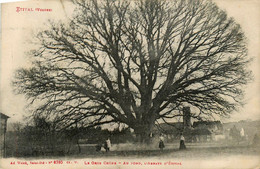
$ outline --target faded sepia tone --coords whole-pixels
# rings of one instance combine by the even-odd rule
[[[166,116],[159,114],[162,118],[153,117],[148,120],[149,125],[141,125],[136,122],[128,122],[133,118],[125,113],[125,117],[108,118],[103,117],[101,106],[94,101],[82,100],[62,100],[64,96],[70,97],[74,96],[72,92],[61,94],[54,94],[57,99],[46,104],[43,101],[54,96],[47,94],[41,96],[42,101],[37,100],[34,96],[40,96],[42,84],[37,84],[38,80],[34,80],[26,70],[33,66],[32,62],[36,57],[43,56],[46,51],[51,50],[59,40],[55,39],[62,35],[62,30],[66,30],[66,39],[70,29],[59,27],[59,23],[66,23],[75,16],[75,5],[69,1],[56,1],[31,1],[2,4],[2,32],[0,104],[0,112],[8,116],[6,145],[8,150],[1,162],[2,168],[47,168],[52,167],[79,168],[170,168],[256,168],[260,166],[259,145],[255,142],[259,142],[260,126],[260,53],[259,45],[260,39],[260,2],[256,0],[243,1],[239,0],[218,0],[214,1],[220,9],[225,10],[228,17],[233,17],[235,24],[239,24],[245,38],[245,44],[234,45],[230,51],[237,53],[247,53],[246,60],[226,62],[228,71],[234,62],[245,65],[248,60],[253,59],[246,67],[245,72],[233,72],[226,76],[238,75],[237,83],[242,86],[245,93],[244,98],[240,98],[239,89],[235,90],[237,84],[224,90],[220,87],[218,92],[209,93],[201,98],[198,93],[190,96],[185,102],[192,104],[175,105],[171,103],[171,107],[166,104],[160,105],[175,113],[164,113],[175,118],[165,121]],[[128,112],[126,97],[130,96],[137,102],[129,101],[129,110],[136,113],[133,117],[138,118],[138,114],[145,116],[140,110],[145,112],[151,110],[141,106],[143,101],[147,106],[150,102],[144,99],[133,86],[139,86],[134,82],[139,80],[137,75],[127,75],[123,74],[117,76],[131,79],[129,90],[125,87],[126,82],[122,82],[121,87],[117,82],[119,95],[125,94],[120,100],[113,96],[108,96],[103,104],[117,104],[122,107],[123,111]],[[100,90],[101,94],[113,95],[112,90],[116,85],[105,88],[101,78],[89,70],[83,80],[90,80],[88,93]],[[45,41],[46,49],[32,53],[30,49],[42,49],[33,39],[37,36],[43,42],[49,34],[41,31],[50,29],[49,19],[54,29],[57,23],[57,37],[54,30],[53,41]],[[213,96],[226,90],[231,92],[229,96],[236,98],[244,104],[233,111],[234,102],[226,102]],[[47,67],[53,63],[42,62],[32,71],[32,75],[44,75],[40,79],[49,77],[44,71],[55,72],[58,68]],[[63,164],[57,165],[18,165],[16,161],[43,161],[47,162],[57,159],[63,160]],[[69,112],[66,108],[72,105],[72,111],[81,112],[87,109],[90,117],[83,122],[78,121],[87,115],[73,114],[73,118],[68,118],[63,115]],[[103,57],[97,59],[103,67],[110,70],[108,78],[113,79],[116,70],[108,64],[111,60]],[[55,76],[49,76],[57,79],[67,88],[70,83],[69,78],[64,80],[59,75]],[[183,134],[185,138],[186,150],[179,150],[179,142]],[[74,66],[74,75],[81,76],[77,68],[83,65],[72,62],[68,66]],[[86,47],[92,47],[100,50],[99,46],[89,45],[90,41],[94,43],[96,34],[92,34],[94,39],[84,41]],[[160,92],[161,83],[157,82],[153,93],[150,93],[152,97]],[[73,36],[81,31],[76,25],[69,25],[78,32],[71,32],[73,40],[81,38]],[[49,61],[67,66],[65,61],[59,62],[54,56],[60,51],[54,51],[53,55],[54,59]],[[140,71],[136,62],[137,68],[129,64],[129,72],[133,74]],[[131,41],[130,34],[125,33],[126,51]],[[143,165],[123,165],[118,162],[139,162]],[[217,85],[213,82],[208,84],[218,87],[222,84],[230,85],[231,81],[224,81]],[[162,77],[158,78],[162,81],[167,68],[161,66]],[[88,98],[92,97],[100,102],[100,96],[86,94]],[[55,92],[54,88],[46,85],[43,89]],[[77,161],[77,164],[64,164],[66,160]],[[113,111],[122,110],[116,106],[110,105]],[[165,165],[148,165],[148,162],[161,163]],[[215,103],[211,103],[212,99],[221,104],[218,108]],[[118,164],[104,165],[105,161]],[[228,42],[232,43],[232,36],[237,32],[233,32]],[[33,101],[37,103],[28,107],[28,103]],[[215,45],[226,41],[216,40]],[[93,160],[102,165],[92,165]],[[134,59],[130,57],[129,62],[135,63]],[[121,93],[121,89],[132,93]],[[92,106],[81,106],[84,102]],[[47,9],[42,11],[37,11],[36,8]],[[96,53],[106,52],[105,48]],[[166,165],[170,161],[177,164]],[[107,112],[112,117],[116,114]],[[67,56],[66,51],[60,55]],[[208,112],[211,112],[210,117],[206,116]],[[239,29],[236,37],[240,37]],[[17,69],[21,72],[17,77]],[[102,116],[94,116],[95,112]],[[96,40],[103,40],[99,36]],[[127,66],[123,65],[123,69],[127,69]],[[69,69],[64,69],[60,71],[69,71]],[[53,108],[60,113],[53,112]],[[95,60],[91,63],[97,65]],[[173,100],[172,94],[168,96]],[[158,145],[159,140],[164,141]],[[16,165],[11,165],[14,160]],[[205,104],[201,100],[207,100]],[[108,146],[111,150],[105,150]],[[140,38],[141,34],[135,37]],[[212,70],[210,68],[204,72]],[[64,103],[64,107],[59,106]],[[90,161],[90,165],[85,164]],[[110,139],[111,143],[106,141]],[[192,66],[192,62],[188,63]],[[100,120],[92,120],[96,118]]]

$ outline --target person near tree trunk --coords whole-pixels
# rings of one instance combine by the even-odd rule
[[[164,143],[164,138],[162,134],[159,138],[160,139],[159,142],[159,147],[161,151],[162,151],[165,146]]]
[[[179,149],[181,150],[186,149],[185,143],[185,139],[182,133],[181,132],[180,141],[180,145]]]

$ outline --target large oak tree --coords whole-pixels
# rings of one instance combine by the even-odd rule
[[[76,8],[73,18],[68,22],[60,23],[50,22],[49,29],[41,31],[36,37],[39,43],[37,47],[31,52],[34,57],[32,67],[18,70],[14,84],[18,92],[26,95],[37,106],[33,115],[42,115],[56,121],[62,129],[80,123],[88,127],[102,125],[108,123],[121,123],[126,124],[133,129],[136,134],[142,136],[142,141],[148,136],[155,121],[161,119],[167,121],[182,115],[182,107],[191,106],[197,109],[197,113],[193,113],[192,117],[203,118],[216,114],[221,115],[228,115],[241,103],[244,85],[250,80],[251,74],[247,69],[248,58],[244,34],[239,26],[211,1],[195,0],[143,0],[135,1],[88,0],[84,1],[75,1]]]

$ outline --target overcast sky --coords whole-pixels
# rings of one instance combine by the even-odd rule
[[[32,31],[39,30],[43,28],[46,21],[51,18],[56,20],[63,19],[63,20],[72,13],[71,4],[67,1],[48,1],[47,3],[42,1],[25,1],[27,2],[9,3],[5,3],[2,7],[2,45],[1,58],[0,101],[0,111],[10,117],[9,122],[21,121],[23,116],[29,115],[29,113],[25,106],[26,104],[26,99],[20,95],[14,95],[12,90],[11,83],[14,73],[17,68],[27,66],[30,62],[25,53],[30,49],[28,41],[32,34]],[[226,10],[229,16],[234,18],[241,26],[248,40],[249,56],[255,59],[249,67],[253,72],[255,79],[253,83],[247,85],[245,90],[246,94],[245,99],[247,104],[238,111],[232,114],[230,119],[222,119],[223,122],[251,119],[260,119],[260,44],[260,0],[216,0],[216,2],[220,8]],[[52,9],[52,12],[16,12],[17,7],[26,8],[45,8]]]

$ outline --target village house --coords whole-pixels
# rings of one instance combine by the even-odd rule
[[[183,110],[183,120],[182,122],[162,123],[154,126],[152,132],[154,136],[159,136],[157,135],[163,134],[165,137],[167,142],[170,142],[179,140],[180,134],[183,133],[187,142],[195,142],[214,141],[218,141],[223,135],[223,127],[221,122],[219,121],[195,121],[192,125],[191,118],[191,114],[190,107],[184,107]]]

